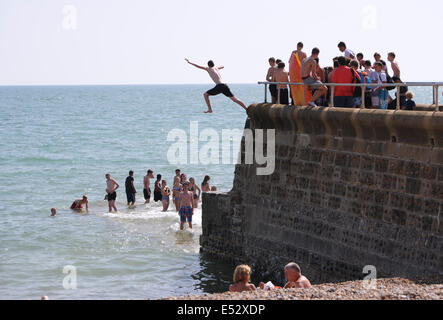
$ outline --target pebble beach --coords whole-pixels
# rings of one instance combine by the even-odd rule
[[[316,285],[309,289],[293,289],[287,290],[281,289],[269,291],[259,291],[247,293],[233,293],[229,292],[216,294],[194,295],[179,297],[171,297],[163,300],[443,300],[443,284],[419,284],[409,280],[398,278],[390,279],[378,279],[376,285],[372,288],[368,288],[368,281],[355,281],[336,284],[328,284]]]

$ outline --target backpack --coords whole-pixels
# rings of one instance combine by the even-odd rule
[[[391,84],[392,83],[393,85],[394,81],[391,76],[387,73],[386,72],[387,82],[387,83]],[[395,86],[391,86],[389,87],[385,87],[385,91],[386,90],[390,91],[396,89],[396,87]]]
[[[358,77],[356,76],[356,72],[353,68],[350,69],[353,77],[352,83],[354,83],[358,84],[362,83],[360,75],[357,72]],[[361,97],[362,95],[362,87],[354,87],[354,93],[353,97]]]

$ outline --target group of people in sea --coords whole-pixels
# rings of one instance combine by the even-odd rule
[[[194,209],[198,207],[202,192],[213,192],[218,190],[215,186],[210,187],[210,176],[206,175],[199,187],[192,176],[188,181],[186,173],[181,173],[180,169],[176,169],[172,191],[169,187],[166,180],[162,180],[162,174],[157,174],[154,184],[154,191],[153,198],[154,202],[162,202],[164,212],[168,211],[170,203],[171,194],[176,210],[180,217],[180,229],[183,230],[186,221],[191,229],[192,227],[192,218]],[[120,186],[116,180],[112,178],[108,172],[106,175],[106,193],[105,200],[108,201],[109,213],[118,212],[115,202],[117,197],[117,190]],[[134,184],[134,172],[131,170],[125,181],[125,191],[127,200],[127,204],[130,209],[135,207],[137,191]],[[143,179],[143,193],[145,204],[149,204],[151,199],[151,179],[154,179],[154,172],[149,169]],[[88,198],[85,194],[81,199],[78,199],[73,202],[70,208],[76,211],[81,211],[85,207],[88,212]],[[57,213],[55,208],[51,208],[51,216],[55,216]]]
[[[287,282],[284,286],[283,289],[299,288],[300,289],[307,289],[311,288],[311,284],[308,278],[303,275],[302,274],[300,266],[296,262],[291,262],[285,266],[284,271]],[[255,291],[258,289],[254,284],[250,283],[251,277],[251,268],[247,265],[240,265],[235,268],[233,278],[234,284],[229,286],[229,291],[234,292],[246,292]],[[260,281],[259,286],[260,290],[264,290],[264,291],[277,289],[281,289],[283,287],[276,286],[271,282],[265,283]]]
[[[387,64],[382,58],[381,54],[377,52],[374,55],[374,64],[369,60],[365,60],[363,52],[356,54],[345,45],[344,41],[338,44],[339,51],[343,54],[333,59],[333,66],[321,68],[319,58],[320,50],[314,47],[309,58],[303,50],[303,43],[299,42],[296,49],[292,52],[289,63],[294,63],[295,59],[301,63],[299,74],[294,77],[299,78],[309,90],[312,97],[308,102],[308,106],[329,106],[332,87],[324,85],[329,83],[342,84],[392,84],[392,86],[365,87],[345,86],[335,86],[334,91],[334,106],[348,108],[361,108],[363,104],[362,97],[362,90],[365,90],[365,107],[372,109],[388,109],[393,110],[397,109],[397,94],[394,99],[389,95],[389,91],[396,89],[395,84],[402,84],[400,68],[394,52],[388,53],[387,58],[393,71],[393,75],[389,75]],[[286,64],[282,61],[271,56],[269,60],[270,67],[265,78],[269,82],[290,83],[290,74],[285,70]],[[288,104],[290,95],[295,105],[291,92],[286,84],[271,84],[269,89],[271,94],[273,103]],[[407,86],[403,85],[400,89],[400,105],[403,110],[414,110],[416,106],[413,93],[409,91]]]

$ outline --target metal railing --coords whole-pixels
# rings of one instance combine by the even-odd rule
[[[335,87],[362,87],[362,103],[361,108],[366,108],[365,103],[365,94],[371,94],[371,92],[366,92],[366,88],[395,87],[397,92],[397,104],[396,106],[397,110],[401,110],[400,99],[401,95],[400,91],[401,87],[433,87],[433,105],[435,105],[436,111],[439,111],[439,88],[443,86],[443,82],[408,82],[406,83],[387,83],[379,84],[373,83],[369,84],[359,83],[352,83],[348,84],[338,83],[324,83],[322,84],[328,87],[331,87],[329,106],[334,108]],[[264,85],[265,89],[265,103],[267,103],[267,97],[268,89],[267,91],[269,85],[276,85],[303,86],[303,105],[306,106],[306,84],[302,83],[282,82],[258,82],[259,85]],[[307,85],[311,88],[320,87],[320,84],[314,84],[312,85]],[[278,93],[278,98],[277,102],[280,103],[280,91],[277,87]]]

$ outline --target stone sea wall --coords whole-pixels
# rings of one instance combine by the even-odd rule
[[[375,266],[378,277],[430,278],[438,282],[443,278],[443,148],[443,113],[370,110],[331,108],[312,108],[262,104],[249,106],[246,129],[276,129],[275,152],[275,172],[267,177],[256,175],[257,165],[240,164],[236,166],[233,190],[228,193],[208,193],[203,195],[203,233],[200,240],[202,251],[236,263],[247,263],[253,267],[255,282],[263,280],[283,281],[283,266],[290,261],[297,261],[314,284],[364,279],[364,266]],[[244,159],[245,145],[243,140],[241,151]]]

